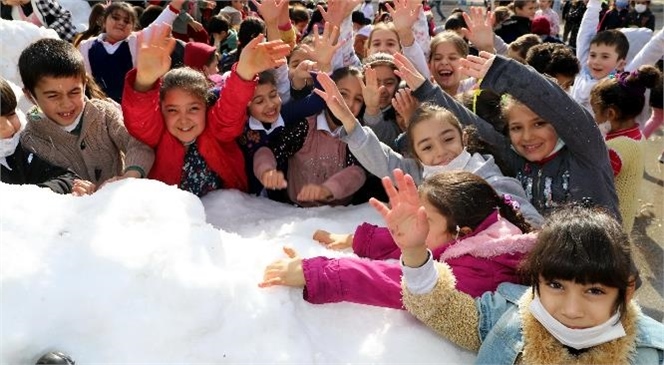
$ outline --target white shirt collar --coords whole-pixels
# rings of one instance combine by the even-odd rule
[[[318,114],[316,118],[317,126],[317,130],[320,130],[325,131],[334,136],[337,137],[339,136],[342,126],[337,127],[334,131],[331,131],[325,115],[325,112],[321,112],[323,113]]]
[[[276,128],[280,127],[284,127],[285,125],[284,121],[281,115],[279,115],[277,121],[271,124],[271,126],[269,130],[265,129],[265,127],[263,123],[259,121],[255,118],[251,116],[250,115],[249,122],[249,128],[252,130],[262,130],[266,131],[266,134],[271,134]]]

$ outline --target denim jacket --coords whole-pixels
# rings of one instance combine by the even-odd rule
[[[479,332],[482,344],[476,360],[476,364],[515,364],[524,346],[524,341],[522,335],[522,322],[518,306],[518,302],[529,287],[508,283],[502,283],[495,293],[486,293],[475,302],[480,313],[479,326]],[[639,312],[637,321],[636,352],[632,358],[632,364],[664,364],[664,325]]]

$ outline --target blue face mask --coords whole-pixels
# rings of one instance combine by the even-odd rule
[[[620,10],[628,8],[629,0],[616,0],[615,4],[616,8]]]

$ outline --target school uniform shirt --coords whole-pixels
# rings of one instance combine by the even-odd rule
[[[32,0],[28,3],[20,6],[10,6],[2,4],[2,18],[9,20],[21,20],[25,21],[54,30],[62,40],[72,42],[74,37],[77,33],[76,28],[72,22],[72,16],[70,11],[62,7],[57,0]]]
[[[84,179],[99,185],[110,178],[121,175],[128,170],[136,170],[143,176],[147,176],[151,169],[154,161],[154,151],[148,146],[132,137],[125,126],[122,114],[115,104],[104,100],[96,99],[86,100],[77,129],[71,132],[67,131],[46,116],[38,112],[36,108],[27,115],[28,123],[21,137],[21,142],[25,148],[35,153],[54,165],[63,167],[73,171]]]
[[[242,152],[235,140],[241,135],[245,124],[247,106],[253,95],[257,80],[243,81],[234,70],[226,82],[227,92],[223,92],[213,107],[208,108],[205,128],[195,141],[197,150],[205,161],[208,167],[220,177],[224,188],[247,191],[247,179]],[[133,89],[137,72],[134,68],[126,76],[122,106],[128,131],[133,136],[155,150],[155,163],[148,176],[167,184],[179,186],[183,179],[183,167],[185,160],[186,147],[166,129],[160,106],[159,93],[161,78],[147,92],[140,92]]]
[[[15,153],[0,160],[1,169],[0,176],[3,183],[23,185],[24,184],[33,184],[42,187],[48,188],[57,193],[62,194],[70,194],[74,183],[72,182],[79,177],[73,172],[63,168],[55,166],[44,160],[34,153],[27,150],[19,143],[16,148]]]

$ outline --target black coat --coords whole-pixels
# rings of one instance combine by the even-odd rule
[[[41,187],[46,187],[57,193],[64,194],[71,193],[74,180],[79,178],[75,173],[66,169],[52,165],[35,154],[24,149],[19,142],[19,144],[13,154],[5,158],[11,170],[2,164],[0,176],[2,182],[10,184],[35,184]]]

